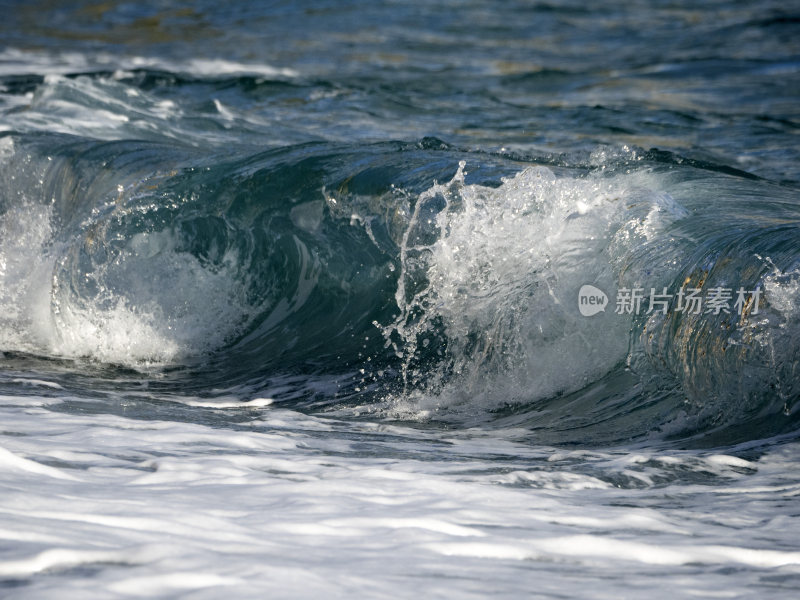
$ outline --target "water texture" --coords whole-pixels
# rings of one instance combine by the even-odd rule
[[[433,4],[419,2],[167,3],[5,3],[0,45],[0,595],[11,598],[428,597],[794,597],[800,584],[800,548],[796,542],[800,415],[800,145],[800,10],[790,3],[554,3],[453,1]]]

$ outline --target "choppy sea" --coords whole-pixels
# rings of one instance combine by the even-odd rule
[[[800,578],[800,4],[782,1],[489,1],[109,2],[0,2],[0,596],[11,599],[236,598],[798,598]]]

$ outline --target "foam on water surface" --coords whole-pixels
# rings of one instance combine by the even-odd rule
[[[653,191],[661,185],[657,178],[643,173],[613,177],[558,177],[546,167],[528,168],[506,179],[498,188],[464,184],[464,161],[451,181],[426,190],[415,203],[401,246],[397,302],[401,312],[395,323],[382,329],[389,342],[399,336],[398,352],[404,357],[405,382],[423,382],[434,394],[433,400],[420,399],[424,406],[446,409],[456,404],[482,405],[487,408],[540,399],[583,388],[626,358],[632,319],[616,314],[611,302],[591,320],[576,311],[578,292],[585,283],[600,287],[613,297],[621,283],[620,269],[628,269],[627,276],[645,276],[630,272],[630,255],[658,239],[659,232],[688,215],[686,210],[664,193]],[[415,367],[415,358],[430,348],[441,348],[445,338],[448,357],[438,376],[426,363]],[[663,280],[672,277],[667,267],[656,276]]]
[[[786,446],[742,460],[736,456],[639,448],[634,455],[621,450],[568,452],[518,442],[516,432],[453,431],[445,435],[390,425],[346,423],[253,404],[237,410],[254,411],[233,430],[188,423],[131,420],[109,415],[82,416],[30,406],[27,417],[3,402],[2,468],[6,490],[0,501],[0,537],[17,549],[0,557],[0,576],[4,582],[25,581],[21,588],[6,587],[7,597],[113,597],[173,595],[193,589],[193,597],[257,597],[269,592],[283,598],[320,592],[335,596],[366,588],[375,597],[438,595],[517,597],[522,593],[585,595],[593,578],[625,573],[608,593],[647,588],[652,597],[673,597],[770,584],[777,595],[786,597],[800,575],[800,555],[791,536],[796,518],[785,510],[800,491],[800,480],[793,476],[798,458],[795,446]],[[391,582],[414,580],[414,585],[399,589]],[[89,579],[72,577],[76,569],[93,574]],[[666,577],[674,582],[669,588],[652,584]]]

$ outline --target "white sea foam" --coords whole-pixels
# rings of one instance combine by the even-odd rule
[[[183,403],[189,406],[218,409],[264,408],[274,403],[274,400],[269,398],[257,398],[245,401],[233,397],[228,399],[205,400],[197,399],[187,399],[177,398],[176,401]]]
[[[800,312],[800,267],[783,272],[772,263],[773,271],[764,278],[764,290],[771,307],[778,311],[788,323],[795,320]],[[768,256],[765,260],[771,262]]]
[[[299,76],[295,71],[262,64],[246,64],[220,59],[196,59],[180,62],[171,62],[143,57],[121,57],[101,54],[91,59],[82,54],[53,56],[43,53],[7,49],[0,52],[0,75],[24,71],[23,64],[45,78],[32,93],[7,97],[18,107],[26,110],[6,111],[0,130],[56,132],[102,139],[165,139],[205,146],[213,142],[233,142],[236,138],[223,131],[239,122],[246,123],[248,128],[274,132],[276,123],[252,114],[243,114],[214,100],[215,113],[201,109],[197,112],[189,111],[171,99],[165,99],[146,90],[130,86],[124,79],[133,76],[133,69],[157,69],[193,77],[221,78],[235,76],[252,76],[258,79],[293,78]],[[111,76],[93,74],[110,69],[115,70]]]
[[[175,247],[175,238],[169,230],[132,236],[125,248],[113,261],[98,266],[92,276],[99,290],[95,295],[90,295],[85,287],[74,293],[62,283],[53,293],[54,318],[57,336],[54,348],[57,354],[69,356],[91,356],[103,361],[130,364],[143,360],[161,363],[169,362],[189,354],[202,354],[220,346],[247,321],[249,307],[240,294],[241,287],[237,285],[237,257],[231,256],[220,269],[212,270],[204,267],[196,257]],[[68,263],[64,276],[72,278],[80,266]]]
[[[135,56],[124,56],[102,52],[88,54],[75,52],[61,52],[57,53],[13,48],[5,48],[0,53],[0,76],[24,73],[48,74],[70,74],[93,71],[110,70],[157,69],[190,75],[209,76],[251,75],[269,78],[293,78],[299,76],[296,70],[288,68],[280,68],[262,63],[245,63],[217,58],[194,58],[187,60],[170,60],[157,57]]]
[[[15,349],[30,350],[45,343],[50,330],[49,301],[49,288],[53,262],[45,250],[51,238],[51,208],[24,199],[19,204],[10,206],[0,219],[0,325],[0,343],[3,349]]]
[[[515,431],[452,431],[445,434],[376,423],[343,423],[273,408],[253,413],[235,429],[187,423],[135,420],[104,414],[82,415],[31,406],[24,412],[0,399],[0,470],[0,539],[7,541],[0,562],[0,576],[26,581],[25,587],[3,590],[6,598],[164,597],[192,591],[192,597],[334,597],[366,592],[373,597],[522,597],[534,590],[542,596],[588,597],[599,586],[610,595],[645,589],[651,598],[732,593],[775,580],[772,597],[789,599],[800,568],[793,500],[800,492],[798,444],[777,446],[759,458],[748,459],[701,452],[638,449],[634,455],[621,450],[561,451],[514,441]],[[75,568],[92,573],[91,577],[75,577]],[[366,442],[380,451],[360,452]],[[668,579],[670,586],[652,585]]]
[[[529,167],[495,188],[464,183],[464,162],[450,183],[433,186],[415,200],[401,244],[401,270],[396,298],[401,313],[396,322],[382,329],[388,340],[402,339],[396,350],[405,358],[406,378],[424,383],[428,391],[396,402],[393,410],[406,415],[429,415],[430,411],[463,403],[484,408],[547,397],[583,387],[607,372],[627,356],[630,319],[614,313],[613,299],[621,276],[619,267],[630,252],[657,240],[664,228],[687,214],[684,208],[658,189],[659,181],[644,173],[607,177],[596,176],[581,178],[558,176],[547,167]],[[413,362],[436,337],[441,326],[448,350],[441,377],[415,376]],[[590,317],[582,316],[577,308],[578,290],[588,283],[607,293],[612,304]],[[669,276],[666,267],[657,276]]]
[[[173,233],[166,231],[134,235],[111,263],[98,265],[95,272],[81,272],[82,267],[72,262],[76,254],[52,240],[52,207],[25,200],[5,211],[0,220],[0,348],[68,357],[90,357],[101,361],[133,366],[149,363],[168,363],[189,355],[203,354],[220,346],[246,324],[251,308],[242,296],[236,256],[226,256],[221,268],[212,270],[205,267],[193,256],[176,248]],[[76,243],[77,251],[85,244],[105,242],[80,238]],[[75,279],[97,285],[75,288]]]

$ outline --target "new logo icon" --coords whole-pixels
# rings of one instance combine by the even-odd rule
[[[586,317],[592,316],[605,310],[608,303],[608,297],[603,291],[592,285],[586,284],[580,288],[578,295],[578,307],[581,314]]]

